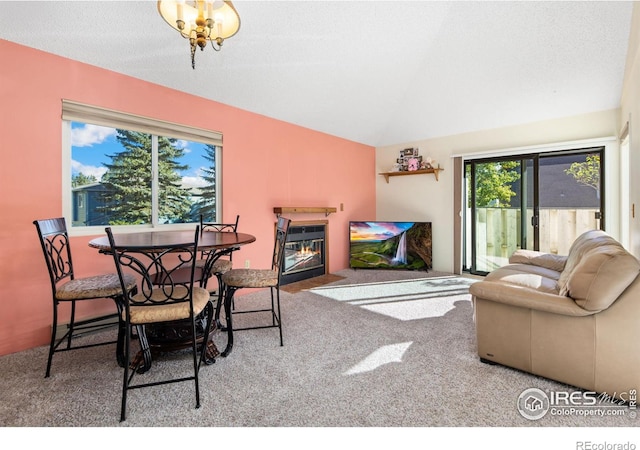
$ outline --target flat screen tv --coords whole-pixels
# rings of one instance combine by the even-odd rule
[[[351,221],[349,225],[350,229],[349,252],[350,268],[359,269],[382,269],[427,270],[432,268],[432,228],[430,222],[394,222],[372,221]]]

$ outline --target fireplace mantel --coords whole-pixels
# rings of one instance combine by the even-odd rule
[[[277,217],[284,213],[324,213],[326,216],[337,211],[337,208],[333,207],[274,207],[273,210]]]

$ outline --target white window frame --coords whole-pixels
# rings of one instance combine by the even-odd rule
[[[222,222],[222,192],[221,188],[222,156],[222,133],[174,123],[137,115],[125,113],[62,99],[62,212],[69,225],[73,222],[73,213],[71,177],[71,122],[78,122],[149,133],[153,135],[153,139],[157,140],[156,136],[163,136],[216,145],[216,190],[217,194],[216,215],[215,222]],[[153,214],[152,223],[140,225],[120,225],[111,227],[122,233],[159,230],[165,231],[169,230],[192,229],[193,223],[169,224],[163,224],[155,223],[158,214]],[[100,226],[68,227],[69,234],[73,236],[86,236],[100,234],[104,234],[105,224]],[[152,186],[152,190],[157,190],[157,184],[155,181]],[[157,167],[153,172],[157,181]],[[153,207],[158,208],[154,201]],[[154,164],[158,164],[154,157]]]

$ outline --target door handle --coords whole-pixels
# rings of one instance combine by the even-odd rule
[[[534,227],[538,227],[539,221],[539,220],[538,216],[535,216],[535,215],[531,217],[531,225]]]

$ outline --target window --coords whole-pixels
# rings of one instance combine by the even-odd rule
[[[156,228],[198,222],[201,213],[209,221],[220,222],[220,171],[221,135],[217,133],[63,101],[63,132],[68,164],[64,176],[65,215],[72,225],[72,229],[90,232],[103,231],[105,226]]]
[[[546,253],[566,255],[575,238],[588,230],[604,228],[604,146],[554,152],[521,154],[490,158],[471,159],[465,162],[465,241],[463,270],[467,270],[476,275],[484,275],[508,263],[509,257],[518,249],[537,250]]]

